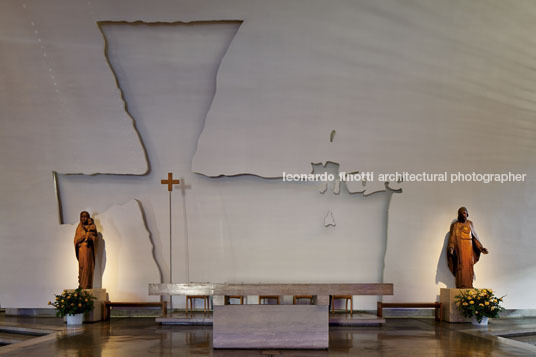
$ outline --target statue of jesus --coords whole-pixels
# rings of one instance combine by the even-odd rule
[[[473,288],[474,271],[473,267],[479,260],[481,253],[488,254],[488,251],[480,242],[471,221],[467,219],[469,215],[466,207],[461,207],[458,211],[458,216],[457,221],[453,222],[450,229],[450,233],[447,251],[448,264],[450,271],[456,276],[456,288]]]

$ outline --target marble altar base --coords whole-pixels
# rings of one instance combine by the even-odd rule
[[[328,305],[224,305],[222,306],[214,306],[213,325],[213,348],[252,349],[327,349],[329,342]]]

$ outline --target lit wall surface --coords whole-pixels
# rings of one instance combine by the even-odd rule
[[[477,287],[493,288],[499,296],[507,293],[506,308],[535,309],[535,241],[536,81],[533,36],[536,30],[536,6],[530,1],[499,1],[454,3],[450,1],[225,1],[133,1],[36,1],[1,1],[0,6],[0,226],[0,307],[44,307],[54,292],[76,286],[77,268],[72,241],[80,210],[89,210],[95,217],[102,236],[99,284],[108,290],[112,299],[147,300],[147,282],[169,281],[169,195],[160,181],[171,171],[184,182],[172,192],[173,282],[393,282],[396,294],[384,301],[434,301],[441,287],[453,287],[454,280],[446,266],[444,247],[449,226],[460,206],[466,206],[484,245],[491,251],[475,266]],[[524,182],[390,182],[388,189],[378,174],[398,172],[435,173],[526,173]],[[315,182],[282,182],[282,173],[311,173],[313,163],[327,163],[330,172],[374,172],[376,180],[326,188]],[[64,225],[60,225],[52,172],[57,171]],[[358,308],[375,308],[375,297],[359,300]],[[336,226],[325,227],[325,217],[331,212]]]

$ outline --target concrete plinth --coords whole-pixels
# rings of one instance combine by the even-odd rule
[[[85,314],[84,322],[94,322],[103,320],[104,314],[104,301],[107,301],[109,299],[108,294],[105,289],[82,289],[82,291],[88,292],[96,298],[94,301],[94,309],[90,312]],[[67,289],[66,291],[72,292],[76,289]]]
[[[224,305],[222,306],[214,306],[213,325],[213,347],[239,349],[247,348],[260,349],[327,349],[329,342],[329,318],[327,305]]]
[[[473,289],[466,289],[444,288],[440,288],[440,301],[442,304],[442,309],[443,313],[442,320],[449,322],[471,322],[471,319],[465,317],[457,310],[456,303],[456,296],[464,292],[468,291]]]

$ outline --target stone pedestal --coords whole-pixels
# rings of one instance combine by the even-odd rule
[[[327,349],[329,345],[329,314],[327,305],[215,305],[213,317],[213,348],[218,349]]]
[[[83,289],[81,290],[87,292],[97,298],[94,301],[94,309],[90,312],[85,314],[85,322],[94,322],[103,320],[104,314],[104,301],[109,300],[108,294],[105,289]],[[67,289],[70,293],[76,289]]]
[[[442,309],[443,313],[442,320],[449,322],[471,322],[471,318],[465,318],[457,309],[456,304],[456,300],[455,296],[460,295],[462,292],[471,290],[473,289],[464,289],[444,288],[440,288],[440,301],[442,304]]]

